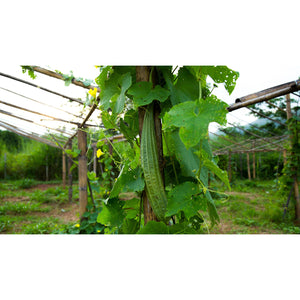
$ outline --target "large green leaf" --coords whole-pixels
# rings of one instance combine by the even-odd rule
[[[181,67],[178,73],[178,77],[175,85],[174,82],[174,77],[169,67],[160,67],[164,79],[166,83],[166,85],[170,92],[170,99],[173,106],[186,101],[192,101],[198,98],[199,94],[199,85],[197,81],[184,66],[182,69]]]
[[[238,79],[239,75],[239,73],[230,69],[226,66],[204,66],[200,68],[202,72],[208,75],[217,83],[224,83],[225,87],[225,88],[228,92],[230,95],[232,93],[234,89],[236,84],[236,80]]]
[[[118,196],[120,192],[139,192],[143,191],[145,184],[144,180],[142,177],[142,171],[140,167],[138,167],[133,170],[128,170],[128,166],[124,166],[119,175],[116,182],[115,183],[111,192],[110,197],[113,198]]]
[[[196,215],[199,210],[203,208],[203,200],[199,197],[192,197],[195,195],[199,194],[200,192],[198,185],[192,182],[185,182],[179,185],[178,185],[168,193],[168,204],[166,216],[171,216],[177,214],[178,212],[183,211],[188,219],[193,216]]]
[[[167,225],[162,222],[150,221],[148,223],[137,232],[137,234],[168,234],[169,232]]]
[[[126,234],[134,234],[138,231],[139,227],[139,224],[137,220],[131,219],[125,219],[122,226],[121,231],[121,233]]]
[[[152,90],[152,83],[150,82],[137,82],[128,90],[128,94],[133,96],[133,101],[136,107],[137,107],[149,104],[154,100],[159,100],[157,101],[163,102],[167,99],[170,93],[167,89],[162,88],[161,86],[157,85]]]
[[[126,74],[121,74],[115,71],[110,75],[108,79],[105,80],[104,76],[108,73],[109,70],[105,70],[103,76],[101,72],[98,78],[98,82],[103,88],[100,94],[100,104],[105,111],[111,106],[113,113],[117,114],[121,113],[124,107],[125,101],[125,94],[127,90],[132,84],[132,80],[130,72],[124,73]]]
[[[195,101],[189,101],[173,106],[171,110],[165,114],[164,118],[163,129],[169,128],[173,126],[180,128],[179,133],[180,137],[182,141],[185,145],[187,149],[198,144],[200,140],[207,136],[209,123],[213,122],[217,122],[221,125],[226,125],[226,116],[227,112],[226,108],[228,105],[215,97],[216,96],[210,96],[204,100],[200,99]]]
[[[103,207],[97,218],[97,222],[107,226],[119,226],[122,224],[124,217],[124,213],[122,209],[122,204],[118,199],[114,198],[113,199],[109,199],[108,203],[103,205]]]
[[[132,83],[132,79],[130,73],[126,73],[119,77],[118,84],[120,86],[120,90],[119,91],[118,96],[115,101],[113,100],[112,99],[113,112],[117,114],[118,114],[123,111],[124,106],[125,102],[125,94],[128,89],[131,85]]]

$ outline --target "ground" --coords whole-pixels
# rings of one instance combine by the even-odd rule
[[[64,189],[60,183],[50,184],[41,183],[29,188],[21,188],[14,183],[0,183],[0,234],[8,234],[12,233],[25,234],[68,233],[79,233],[79,211],[78,186],[74,184],[73,191],[73,200],[70,204],[68,200],[68,188]],[[284,214],[284,208],[286,204],[286,196],[280,195],[272,182],[253,182],[243,181],[232,184],[232,191],[227,191],[219,187],[220,196],[215,195],[215,202],[220,219],[219,223],[208,230],[212,234],[285,234],[300,233],[300,228],[293,223],[293,207],[291,203],[288,209],[286,217]],[[133,196],[127,193],[119,196],[124,200]],[[95,218],[95,223],[89,225],[96,228],[97,223]],[[92,230],[85,233],[91,233],[94,231],[90,228],[86,230]]]
[[[9,190],[0,194],[0,234],[13,233],[53,233],[66,225],[71,225],[79,222],[79,203],[78,196],[76,199],[76,193],[72,202],[67,201],[67,190],[62,188],[62,185],[58,184],[39,184],[30,188],[18,190]]]

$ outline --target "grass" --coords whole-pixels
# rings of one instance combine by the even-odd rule
[[[78,207],[78,202],[69,203],[68,198],[68,189],[61,186],[57,186],[57,182],[48,182],[49,186],[45,186],[45,182],[40,182],[32,180],[19,180],[17,181],[6,181],[0,182],[0,233],[33,234],[68,233],[72,233],[76,231],[74,226],[78,221],[73,221],[76,217],[76,207]],[[78,198],[78,188],[75,184],[73,187],[73,199]],[[41,183],[43,186],[43,190],[38,188]],[[72,220],[68,222],[68,218]]]
[[[294,225],[293,221],[294,215],[294,209],[291,203],[288,209],[288,214],[284,219],[283,214],[287,196],[281,194],[277,191],[275,182],[270,180],[268,181],[252,181],[246,180],[242,181],[238,180],[232,184],[232,191],[226,191],[224,186],[218,182],[214,182],[214,187],[229,195],[226,197],[220,197],[215,200],[216,205],[220,218],[221,222],[212,229],[211,233],[246,234],[287,234],[300,233],[300,228]]]

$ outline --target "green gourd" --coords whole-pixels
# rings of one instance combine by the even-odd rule
[[[146,109],[143,125],[141,143],[141,164],[143,169],[145,182],[146,186],[146,194],[152,209],[154,213],[159,220],[165,219],[165,215],[167,207],[167,198],[164,187],[162,178],[159,167],[157,146],[155,132],[153,112],[153,104],[150,104]]]

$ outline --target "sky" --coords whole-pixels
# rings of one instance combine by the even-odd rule
[[[226,91],[223,84],[218,84],[218,88],[214,89],[213,93],[220,99],[224,101],[229,105],[233,104],[236,98],[245,96],[252,93],[281,84],[295,80],[300,77],[300,65],[283,65],[285,64],[263,66],[245,61],[241,64],[235,63],[226,65],[232,69],[238,71],[240,75],[236,83],[236,87],[231,95]],[[62,81],[37,73],[38,78],[32,81],[27,74],[22,74],[21,67],[17,65],[3,65],[0,71],[34,83],[76,98],[80,98],[84,99],[87,90],[71,85],[67,88]],[[19,93],[24,94],[37,100],[52,104],[68,111],[76,113],[82,109],[79,104],[70,104],[68,101],[39,90],[0,76],[0,87],[9,89]],[[52,115],[63,119],[75,121],[75,118],[66,113],[28,101],[13,94],[0,89],[0,99],[44,113]],[[93,65],[75,65],[74,67],[70,65],[59,64],[51,66],[42,66],[50,69],[56,69],[67,74],[72,70],[75,77],[81,77],[89,79],[94,79],[99,75],[99,70]],[[227,118],[228,122],[243,125],[253,122],[256,118],[250,115],[246,108],[242,108],[235,111],[228,113]],[[39,123],[42,116],[35,116],[29,113],[22,112],[23,117],[34,120]],[[44,117],[42,124],[51,127],[55,127],[59,125],[52,121],[46,121]],[[209,130],[213,132],[217,132],[219,125],[215,123],[211,123]],[[34,130],[40,134],[45,132],[44,128],[35,126]],[[70,129],[69,134],[73,131],[74,126],[64,124],[67,129]],[[28,130],[32,129],[33,124],[23,123]],[[0,115],[4,122],[11,118],[6,116]],[[11,108],[8,110],[18,114],[19,111]],[[0,109],[7,109],[7,106],[0,104]],[[18,124],[18,119],[12,119],[14,124]]]

